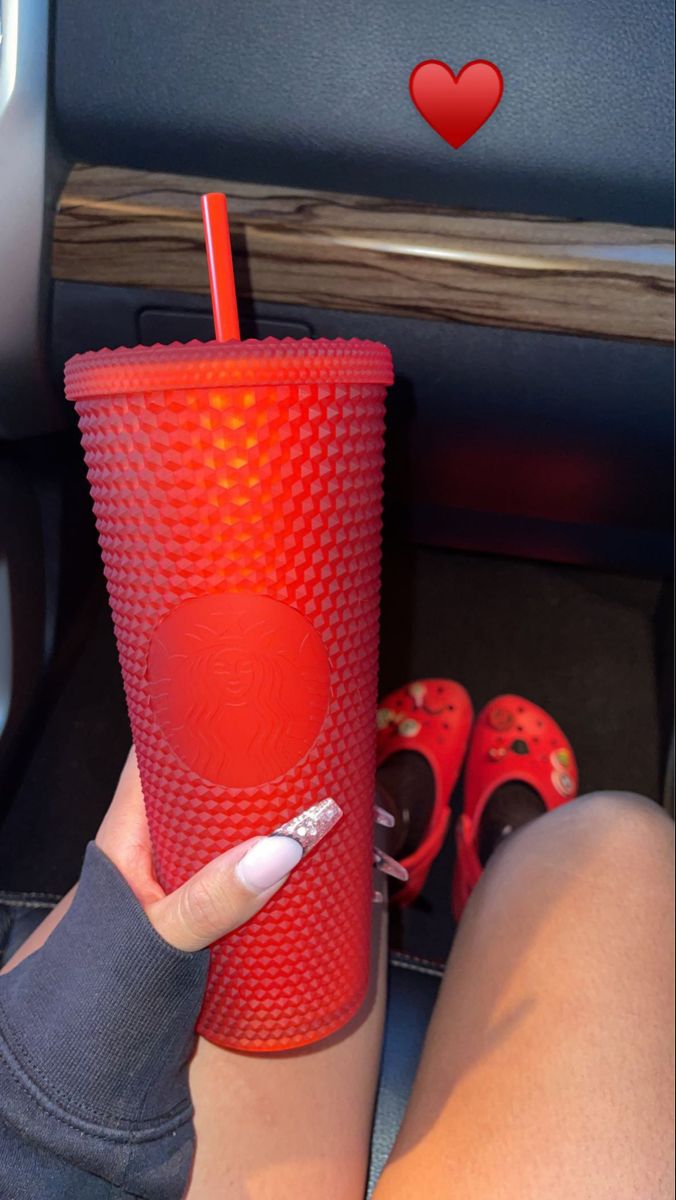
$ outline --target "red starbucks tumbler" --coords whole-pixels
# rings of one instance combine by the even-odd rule
[[[266,834],[320,798],[333,797],[345,813],[342,821],[255,919],[213,947],[207,994],[197,1029],[214,1043],[245,1050],[281,1050],[316,1041],[347,1022],[364,998],[369,966],[383,414],[385,389],[392,379],[391,357],[385,346],[367,341],[267,339],[121,349],[77,355],[66,366],[66,390],[78,413],[158,876],[169,891],[221,852],[251,835]]]

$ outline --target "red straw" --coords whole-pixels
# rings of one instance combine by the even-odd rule
[[[220,342],[240,339],[240,335],[226,199],[224,195],[219,193],[202,194],[201,202],[216,340]]]

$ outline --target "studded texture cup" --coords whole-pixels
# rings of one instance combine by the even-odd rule
[[[317,1041],[348,1021],[364,998],[368,975],[373,815],[383,416],[385,389],[392,379],[391,356],[383,345],[363,341],[270,339],[91,352],[68,360],[65,390],[77,409],[158,876],[170,891],[219,853],[250,836],[267,833],[321,797],[333,796],[346,814],[331,835],[296,869],[285,886],[255,919],[216,945],[198,1031],[215,1043],[246,1050],[281,1050]]]

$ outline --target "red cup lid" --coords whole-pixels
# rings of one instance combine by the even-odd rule
[[[127,393],[203,387],[329,383],[376,384],[388,386],[393,382],[392,358],[389,349],[381,343],[356,339],[267,339],[224,342],[193,342],[91,351],[71,357],[65,365],[65,388],[68,399],[74,401]]]

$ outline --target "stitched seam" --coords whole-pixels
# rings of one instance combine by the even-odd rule
[[[402,951],[391,951],[391,961],[403,961],[409,963],[417,963],[444,971],[445,966],[445,962],[427,958]]]
[[[44,909],[53,910],[55,903],[50,900],[39,901],[33,900],[11,899],[0,896],[0,907],[34,909]]]
[[[392,965],[400,969],[404,969],[417,974],[422,974],[434,977],[439,979],[443,978],[443,971],[437,970],[399,961],[393,961]]]
[[[0,993],[0,1035],[4,1036],[7,1046],[14,1044],[20,1050],[23,1061],[23,1069],[32,1073],[34,1085],[47,1094],[52,1094],[57,1102],[67,1107],[73,1107],[77,1109],[77,1098],[64,1089],[56,1086],[46,1077],[27,1046],[23,1037],[16,1031]],[[110,1118],[110,1114],[92,1107],[90,1112],[104,1122]],[[158,1119],[172,1119],[172,1112],[158,1115]],[[191,953],[175,950],[176,956],[189,955]],[[167,944],[169,950],[174,949]]]
[[[56,903],[63,897],[57,894],[38,892],[34,891],[18,892],[0,890],[0,902],[6,902],[19,901],[23,898],[44,900],[52,903]]]
[[[33,1082],[15,1058],[9,1045],[4,1039],[0,1041],[0,1056],[4,1060],[6,1068],[21,1088],[46,1112],[61,1123],[79,1132],[104,1141],[119,1143],[130,1143],[134,1144],[156,1142],[173,1133],[192,1118],[194,1111],[191,1102],[178,1112],[172,1120],[147,1132],[141,1129],[117,1130],[86,1121],[64,1111],[45,1093]]]
[[[79,1167],[61,1152],[50,1147],[49,1152],[50,1157],[54,1157],[69,1167],[74,1168],[82,1173],[91,1175],[109,1185],[113,1190],[112,1195],[119,1193],[130,1196],[135,1200],[145,1200],[139,1193],[128,1191],[125,1192],[108,1178],[86,1168]],[[15,1125],[6,1115],[3,1119],[15,1134],[18,1140],[27,1141],[32,1146],[41,1144]]]
[[[17,1066],[39,1093],[65,1109],[70,1106],[77,1108],[77,1101],[68,1091],[56,1086],[49,1080],[44,1078],[42,1072],[21,1037],[17,1035],[13,1029],[2,1000],[0,998],[0,1013],[4,1018],[4,1031],[0,1025],[0,1032],[7,1048]],[[178,1108],[167,1113],[159,1114],[155,1120],[147,1122],[149,1127],[153,1128],[158,1120],[171,1122],[182,1109]],[[98,1119],[103,1123],[110,1119],[110,1115],[92,1106],[90,1111],[93,1117]],[[121,1117],[120,1122],[129,1125],[134,1124],[140,1129],[146,1124],[145,1120],[132,1121]],[[22,1054],[24,1062],[12,1051],[12,1043],[16,1043]]]

